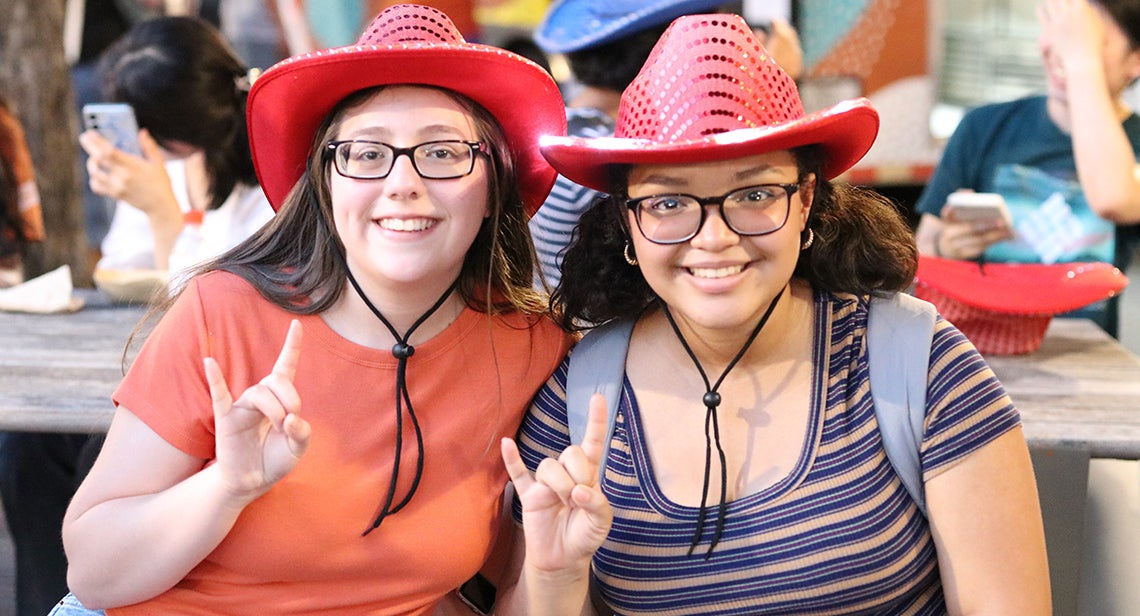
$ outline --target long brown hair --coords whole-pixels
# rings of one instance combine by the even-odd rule
[[[342,243],[334,230],[329,177],[334,172],[331,157],[326,154],[325,144],[334,136],[348,113],[387,87],[380,86],[359,91],[344,98],[330,113],[315,133],[304,173],[284,201],[275,217],[243,242],[223,254],[192,269],[182,279],[217,270],[229,271],[243,278],[265,298],[281,308],[299,314],[318,314],[335,303],[346,288],[347,272]],[[536,316],[548,314],[546,298],[532,287],[535,256],[513,162],[504,133],[496,120],[481,106],[460,94],[441,89],[471,113],[479,139],[489,144],[491,150],[488,206],[490,211],[466,255],[456,288],[469,307],[491,314],[515,312]],[[162,314],[177,299],[172,295],[153,306],[150,317]]]

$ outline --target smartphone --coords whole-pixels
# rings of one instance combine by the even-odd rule
[[[482,575],[478,573],[458,589],[458,596],[464,604],[477,614],[490,615],[493,611],[496,595],[496,587]]]
[[[142,153],[138,138],[139,129],[133,109],[128,103],[94,103],[84,105],[82,112],[85,128],[89,130],[96,130],[118,149],[136,156],[142,157]]]
[[[983,193],[964,191],[950,193],[942,213],[943,218],[950,222],[975,222],[982,223],[1003,221],[1007,227],[1012,227],[1012,219],[1003,197],[996,193]]]

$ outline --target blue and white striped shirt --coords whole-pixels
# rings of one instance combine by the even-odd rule
[[[562,253],[571,242],[579,218],[597,198],[605,194],[576,184],[559,174],[548,198],[531,219],[529,224],[539,263],[547,283],[551,289],[557,286],[561,275],[560,269]],[[588,138],[612,136],[615,128],[614,120],[600,110],[591,108],[567,108],[568,132],[570,136]],[[542,288],[536,276],[536,288]]]
[[[655,481],[641,421],[636,393],[625,380],[602,487],[615,510],[612,531],[594,559],[594,571],[604,598],[616,613],[629,615],[882,614],[933,615],[946,613],[935,547],[927,522],[906,491],[886,457],[872,405],[865,348],[867,300],[848,295],[815,294],[815,370],[808,430],[799,461],[791,472],[766,489],[728,502],[725,533],[709,559],[704,558],[709,536],[688,556],[699,509],[670,501]],[[931,350],[926,422],[921,457],[925,479],[933,477],[1019,424],[1019,417],[1006,393],[972,345],[949,323],[939,318]],[[566,368],[565,361],[536,398],[521,429],[519,441],[524,460],[533,470],[544,456],[556,457],[569,444],[564,395]]]

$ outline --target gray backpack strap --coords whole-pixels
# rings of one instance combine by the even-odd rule
[[[903,293],[897,293],[887,297],[872,297],[868,318],[867,347],[871,389],[874,408],[887,456],[908,492],[925,515],[926,511],[920,455],[926,408],[926,394],[930,352],[937,313],[932,304]]]
[[[580,444],[583,438],[587,421],[589,399],[595,393],[602,393],[606,400],[608,425],[605,451],[603,455],[600,472],[604,474],[604,466],[615,424],[616,410],[624,378],[626,357],[630,338],[634,324],[634,320],[615,320],[590,330],[573,349],[569,357],[566,392],[567,396],[567,414],[571,443]]]

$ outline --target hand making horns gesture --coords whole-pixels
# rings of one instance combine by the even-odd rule
[[[503,460],[522,505],[524,522],[527,567],[545,571],[553,571],[588,565],[594,553],[604,541],[612,523],[612,510],[601,490],[599,468],[604,451],[607,428],[607,411],[604,397],[599,394],[591,396],[587,424],[582,444],[568,446],[557,459],[547,458],[541,462],[533,477],[522,460],[515,442],[508,438],[503,439],[501,446]]]
[[[213,358],[205,358],[205,371],[212,399],[216,434],[216,462],[231,493],[241,498],[252,500],[263,494],[295,467],[307,448],[311,433],[310,424],[300,417],[301,401],[293,382],[300,356],[302,325],[294,319],[291,324],[281,351],[270,374],[244,391],[237,400],[233,400],[219,366]]]

